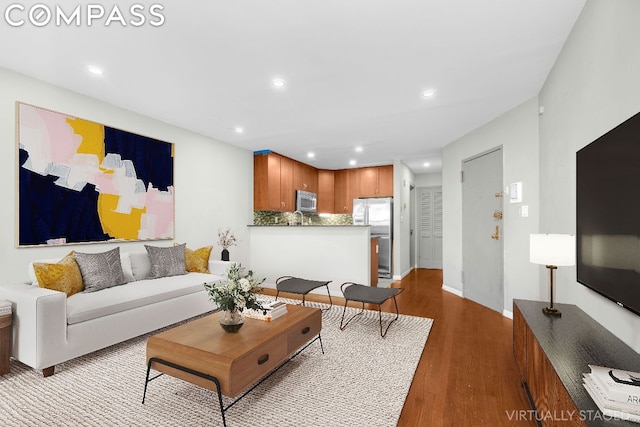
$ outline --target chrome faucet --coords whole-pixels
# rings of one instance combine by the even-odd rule
[[[298,210],[294,211],[293,214],[294,218],[296,214],[300,214],[300,225],[304,225],[304,217],[302,212]]]

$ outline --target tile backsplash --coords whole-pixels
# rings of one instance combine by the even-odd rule
[[[275,225],[284,225],[294,220],[299,221],[299,215],[295,215],[291,212],[269,211],[254,211],[254,225],[260,225],[264,226]],[[332,214],[326,215],[312,214],[304,213],[304,220],[305,224],[318,225],[352,225],[352,216],[349,214]]]

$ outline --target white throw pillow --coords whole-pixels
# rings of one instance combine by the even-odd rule
[[[135,280],[143,280],[149,278],[151,270],[151,266],[149,256],[146,252],[131,252],[130,257],[132,270]]]

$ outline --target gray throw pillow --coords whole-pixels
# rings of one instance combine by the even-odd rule
[[[148,253],[151,267],[150,278],[157,278],[187,274],[185,262],[185,250],[186,244],[182,244],[174,247],[157,247],[145,245],[145,247]]]
[[[124,284],[126,282],[120,258],[119,247],[102,253],[84,253],[74,252],[74,256],[80,269],[85,287],[85,292],[94,292],[103,289]]]

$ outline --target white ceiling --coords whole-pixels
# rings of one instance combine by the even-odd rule
[[[207,0],[169,1],[159,1],[164,22],[160,27],[148,24],[159,19],[150,15],[147,4],[145,25],[134,27],[129,7],[136,2],[101,3],[106,9],[105,17],[87,25],[87,7],[80,5],[81,25],[57,26],[53,22],[38,28],[29,21],[29,8],[38,2],[22,3],[27,10],[11,10],[10,20],[26,19],[24,25],[12,28],[7,22],[5,5],[0,26],[0,65],[74,91],[207,135],[218,140],[252,150],[270,149],[320,168],[347,169],[349,159],[357,159],[357,166],[388,164],[399,158],[416,173],[441,171],[440,148],[537,94],[562,47],[586,0]],[[55,10],[55,3],[69,16],[80,1],[39,2]],[[115,21],[106,27],[106,17],[117,4],[128,26]],[[90,76],[85,67],[95,65],[104,68],[103,77]],[[279,90],[270,85],[274,76],[286,79],[286,87]],[[438,92],[432,99],[422,98],[422,92],[430,87]],[[234,133],[235,126],[245,127],[244,135]],[[317,153],[314,161],[306,158],[308,150]],[[356,145],[365,147],[362,153],[353,152]]]

